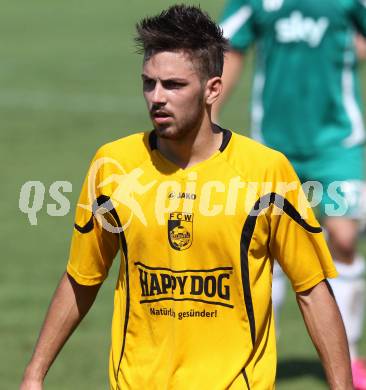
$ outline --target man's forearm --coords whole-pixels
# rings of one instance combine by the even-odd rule
[[[311,289],[305,292],[297,294],[297,300],[309,333],[317,350],[323,365],[329,385],[332,390],[341,390],[353,389],[350,361],[347,339],[342,319],[336,302],[331,292],[330,287],[327,281],[323,281]]]
[[[65,273],[62,278],[57,288],[49,308],[38,340],[31,360],[26,369],[21,389],[28,389],[27,383],[35,382],[42,383],[47,372],[55,358],[67,340],[91,306],[94,301],[100,286],[82,286],[76,283],[69,275]]]

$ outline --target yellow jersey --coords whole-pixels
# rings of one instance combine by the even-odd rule
[[[233,132],[221,129],[223,136],[222,146],[210,158],[186,169],[181,169],[162,155],[157,148],[156,132],[136,134],[102,146],[93,159],[79,199],[67,271],[80,285],[95,285],[103,282],[116,255],[120,249],[120,270],[115,292],[109,372],[111,389],[198,389],[252,389],[265,390],[274,388],[276,368],[276,349],[274,323],[271,299],[273,259],[277,259],[296,292],[305,291],[326,278],[336,277],[336,272],[320,227],[307,203],[296,175],[287,159],[280,153]]]

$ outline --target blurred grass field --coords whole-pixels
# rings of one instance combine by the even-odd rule
[[[0,389],[17,389],[23,370],[29,358],[51,296],[58,280],[65,268],[73,222],[74,207],[87,166],[97,147],[104,143],[135,131],[148,130],[150,126],[140,88],[140,74],[141,59],[135,52],[133,44],[134,25],[141,17],[158,11],[175,2],[159,0],[149,2],[137,0],[131,3],[116,0],[51,2],[44,0],[13,1],[0,0],[0,28],[2,39],[0,45],[0,170],[2,205],[0,212],[1,223],[0,227],[2,268],[0,274]],[[107,368],[114,286],[118,266],[116,262],[91,311],[64,349],[46,379],[46,389],[107,389]],[[282,316],[277,388],[281,390],[326,389],[322,372],[291,293]],[[56,180],[70,181],[74,190],[67,195],[72,205],[70,212],[65,217],[49,217],[46,212],[46,204],[54,202],[46,193],[43,210],[38,214],[38,226],[30,226],[26,215],[21,213],[18,207],[19,192],[23,183],[30,180],[42,181],[47,188]],[[248,108],[251,61],[247,61],[244,78],[223,115],[223,125],[244,132],[248,127]],[[217,18],[224,1],[201,0],[200,5]],[[366,92],[366,74],[364,68],[362,80]],[[365,339],[361,348],[366,353]]]

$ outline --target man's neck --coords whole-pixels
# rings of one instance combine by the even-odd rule
[[[199,129],[191,132],[184,138],[177,140],[172,140],[160,138],[158,140],[158,149],[161,154],[176,165],[184,169],[192,166],[200,162],[208,159],[220,148],[223,139],[223,135],[221,131],[215,131],[211,121],[207,121],[207,123],[202,123]]]

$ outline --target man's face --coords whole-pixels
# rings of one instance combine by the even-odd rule
[[[187,53],[181,52],[161,52],[153,55],[144,63],[142,76],[144,96],[148,107],[151,119],[158,136],[168,139],[183,139],[186,135],[200,126],[205,110],[205,103],[204,94],[205,88],[202,82],[200,74]]]

